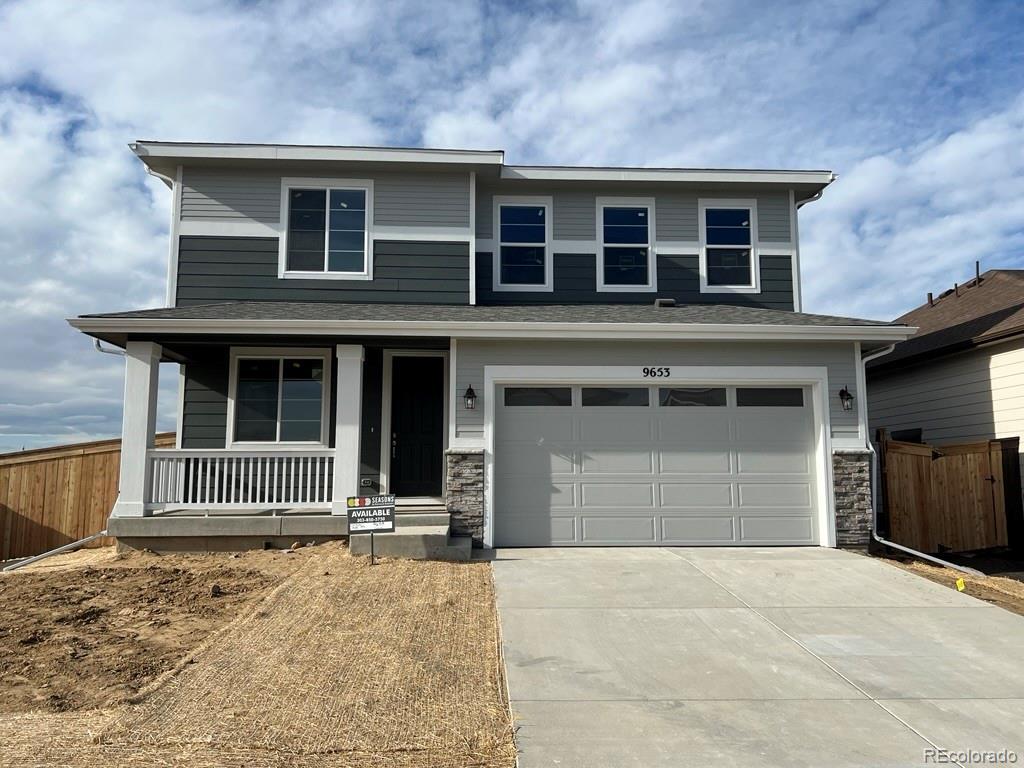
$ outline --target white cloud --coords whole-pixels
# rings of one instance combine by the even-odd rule
[[[0,5],[0,358],[0,449],[118,432],[122,365],[65,325],[66,315],[162,304],[169,194],[163,184],[147,176],[125,145],[135,138],[457,146],[504,148],[511,162],[835,168],[841,180],[803,214],[805,289],[809,310],[893,316],[968,270],[974,257],[991,266],[1016,264],[1020,249],[1021,109],[1017,39],[1024,11],[1015,4],[832,2],[780,5],[758,3],[582,0],[574,4],[440,2],[180,2],[21,0]],[[172,427],[174,376],[167,375],[161,427]]]

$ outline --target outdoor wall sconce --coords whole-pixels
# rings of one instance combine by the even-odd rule
[[[475,410],[477,396],[471,385],[470,385],[465,392],[464,397],[465,408],[468,410]]]
[[[849,392],[848,388],[845,386],[839,391],[838,396],[841,402],[844,411],[848,411],[852,410],[854,396]]]

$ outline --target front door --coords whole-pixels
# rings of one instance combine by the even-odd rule
[[[439,497],[442,492],[444,446],[444,358],[437,356],[423,357],[397,356],[392,359],[391,393],[391,453],[389,479],[389,491],[397,496],[414,497],[418,496]]]

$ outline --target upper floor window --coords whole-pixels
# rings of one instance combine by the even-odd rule
[[[601,240],[598,250],[598,291],[645,291],[654,289],[656,281],[653,247],[654,226],[653,221],[654,202],[646,199],[598,199],[598,218]]]
[[[372,209],[372,183],[359,181],[303,179],[284,179],[282,196],[282,214],[285,218],[281,242],[281,274],[285,277],[314,277],[342,279],[371,279],[371,269],[369,233]]]
[[[700,203],[701,288],[702,292],[757,292],[759,283],[759,272],[754,249],[756,226],[756,207],[753,201],[722,201],[708,200]]]
[[[552,290],[552,265],[549,251],[551,226],[551,204],[549,198],[498,198],[495,205],[498,234],[498,246],[495,253],[494,276],[494,286],[495,290],[546,291]]]

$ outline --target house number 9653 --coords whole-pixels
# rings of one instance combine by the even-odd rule
[[[669,367],[644,367],[642,370],[643,377],[648,378],[660,378],[669,377],[671,374]]]

